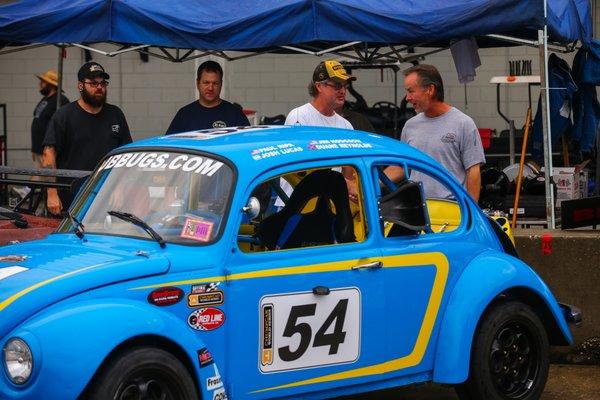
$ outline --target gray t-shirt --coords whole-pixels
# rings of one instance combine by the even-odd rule
[[[462,185],[466,187],[466,170],[474,165],[486,163],[479,132],[473,120],[456,108],[452,107],[449,111],[442,115],[432,118],[427,117],[424,113],[420,113],[407,121],[402,131],[402,141],[424,152],[442,164]],[[423,182],[426,198],[452,198],[451,192],[436,180],[418,171],[411,171],[411,180]]]

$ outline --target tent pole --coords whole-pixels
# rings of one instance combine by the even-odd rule
[[[552,152],[551,129],[549,102],[548,61],[547,34],[547,25],[545,25],[543,30],[538,30],[540,57],[541,104],[542,112],[543,146],[544,144],[544,169],[546,202],[546,213],[547,225],[549,229],[555,229],[554,194],[552,179]]]
[[[59,109],[61,105],[61,100],[60,102],[61,97],[63,82],[63,58],[64,48],[61,44],[58,47],[58,73],[57,98],[56,107],[57,111]]]

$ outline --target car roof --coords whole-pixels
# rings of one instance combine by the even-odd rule
[[[241,170],[249,168],[256,172],[286,164],[325,158],[340,158],[348,156],[379,156],[402,155],[428,164],[434,162],[430,157],[410,146],[397,140],[375,134],[359,131],[334,128],[305,126],[254,126],[248,127],[227,128],[193,131],[151,138],[132,143],[120,149],[133,150],[137,148],[162,148],[166,151],[172,148],[194,150],[211,153],[230,160]]]

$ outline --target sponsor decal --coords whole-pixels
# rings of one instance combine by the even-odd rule
[[[179,302],[183,298],[184,294],[183,290],[179,288],[175,287],[163,287],[157,289],[153,291],[148,295],[147,299],[149,303],[158,306],[167,306],[175,304]]]
[[[211,283],[195,285],[192,285],[191,289],[191,293],[195,294],[198,293],[202,293],[209,292],[217,290],[220,285],[221,282],[211,282]]]
[[[224,300],[224,294],[221,290],[203,293],[199,293],[195,294],[193,293],[188,295],[188,307],[202,307],[212,305],[218,305],[223,304]]]
[[[0,280],[2,280],[10,276],[20,273],[29,269],[21,266],[8,266],[10,267],[6,267],[0,268]]]
[[[335,139],[331,140],[311,140],[308,144],[307,148],[310,150],[317,150],[340,149],[356,149],[373,148],[372,144],[366,143],[359,139]]]
[[[213,396],[213,400],[227,400],[228,398],[224,388],[222,388],[214,391]]]
[[[212,307],[205,308],[201,308],[191,313],[188,318],[188,325],[192,328],[196,330],[205,331],[209,331],[214,330],[218,328],[224,324],[225,320],[225,315],[220,309]]]
[[[447,143],[454,143],[456,140],[456,134],[454,133],[447,133],[442,136],[441,141]]]
[[[213,128],[225,128],[227,126],[225,122],[220,120],[218,121],[214,121],[212,125]]]
[[[210,391],[223,387],[223,383],[220,374],[216,365],[213,365],[215,374],[216,375],[212,377],[208,377],[206,380],[206,386],[208,391]]]
[[[137,167],[146,169],[167,170],[182,170],[186,172],[191,172],[198,173],[202,175],[211,176],[221,168],[224,163],[205,157],[182,154],[147,152],[132,152],[113,155],[105,160],[99,168],[99,171],[108,169],[121,168],[130,168]]]
[[[262,345],[261,352],[261,366],[269,365],[273,363],[273,339],[272,335],[273,329],[273,304],[266,304],[262,306],[262,315],[261,338]]]
[[[197,355],[198,353],[198,359],[200,368],[204,367],[213,363],[214,361],[212,355],[208,350],[207,348],[203,348],[199,350],[198,349]]]
[[[256,161],[263,159],[275,157],[279,156],[303,151],[302,147],[297,146],[291,143],[284,143],[276,145],[263,147],[251,150],[251,154],[252,158]]]
[[[7,255],[5,256],[0,256],[0,262],[22,262],[30,258],[29,256],[19,255]]]
[[[197,241],[206,242],[210,240],[211,235],[214,223],[203,220],[191,218],[187,218],[180,234],[180,237],[185,238],[191,239]]]

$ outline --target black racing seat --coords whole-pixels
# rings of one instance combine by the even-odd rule
[[[351,242],[355,241],[354,229],[345,179],[341,173],[328,169],[314,171],[306,176],[296,187],[285,206],[277,213],[270,216],[263,220],[258,228],[257,235],[262,245],[272,250]],[[317,198],[315,209],[302,215],[302,211],[312,198]],[[330,200],[335,208],[335,213],[331,210]]]

